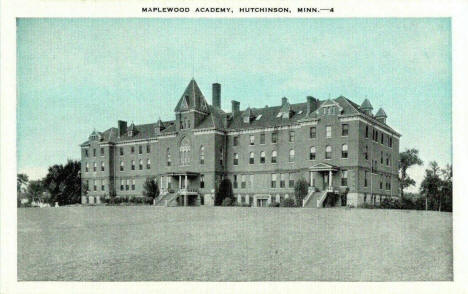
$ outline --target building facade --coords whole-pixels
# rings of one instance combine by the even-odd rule
[[[360,106],[342,96],[322,101],[309,96],[304,103],[290,104],[287,98],[282,98],[280,106],[240,109],[239,101],[233,101],[230,113],[221,109],[221,85],[216,83],[212,87],[212,105],[208,104],[196,82],[192,78],[174,110],[175,120],[141,125],[128,124],[119,120],[117,126],[102,132],[93,131],[86,142],[82,144],[81,174],[83,183],[88,189],[83,189],[82,202],[90,204],[99,203],[106,197],[142,197],[143,185],[147,178],[156,179],[161,191],[160,203],[176,205],[213,205],[215,194],[222,179],[226,177],[231,180],[237,202],[254,206],[264,206],[294,196],[294,184],[301,178],[306,179],[310,187],[303,206],[322,207],[326,205],[358,205],[365,202],[377,203],[386,197],[399,197],[398,172],[399,144],[400,134],[387,125],[385,112],[381,108],[374,116],[370,102],[366,98]]]

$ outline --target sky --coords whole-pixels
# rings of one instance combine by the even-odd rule
[[[230,100],[241,101],[241,108],[280,104],[281,97],[286,96],[293,103],[305,102],[308,95],[321,99],[335,98],[342,95],[359,104],[367,97],[376,111],[382,106],[388,116],[387,123],[401,134],[400,151],[410,148],[418,149],[425,166],[411,168],[409,172],[419,185],[428,163],[435,160],[442,166],[452,162],[452,113],[451,24],[448,18],[375,19],[359,18],[337,19],[70,19],[35,19],[17,20],[17,148],[18,172],[27,173],[32,180],[45,176],[49,166],[80,158],[80,146],[94,129],[101,131],[117,126],[117,119],[139,124],[174,119],[173,109],[191,78],[195,78],[206,98],[211,104],[211,83],[222,83],[222,108],[230,111]]]

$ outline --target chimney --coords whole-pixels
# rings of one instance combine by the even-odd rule
[[[284,97],[282,99],[282,106],[286,104],[287,102],[288,104],[288,98]]]
[[[307,96],[307,112],[306,114],[308,115],[314,111],[318,108],[318,100],[315,98],[311,96]]]
[[[235,114],[239,113],[240,109],[240,102],[233,100],[231,101],[232,107],[232,115],[234,116]]]
[[[221,84],[217,83],[213,83],[212,86],[212,106],[219,108],[221,108]]]
[[[119,119],[118,124],[119,134],[118,132],[119,137],[123,135],[127,132],[127,122],[125,121],[120,120]]]

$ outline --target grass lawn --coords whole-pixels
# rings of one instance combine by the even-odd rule
[[[186,280],[209,281],[275,281],[298,280],[337,281],[397,281],[420,280],[453,280],[452,227],[452,213],[367,209],[341,209],[248,208],[234,207],[177,207],[171,208],[142,206],[124,207],[75,207],[18,209],[18,280],[138,281],[162,281]]]

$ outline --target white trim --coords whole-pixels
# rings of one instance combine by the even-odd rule
[[[205,129],[203,130],[195,131],[194,130],[193,135],[200,135],[211,134],[226,135],[225,133],[214,129]]]
[[[369,125],[388,135],[389,136],[398,138],[402,137],[400,136],[402,135],[395,131],[391,131],[387,130],[380,126],[381,123],[377,121],[359,114],[354,116],[339,117],[340,122],[344,122],[355,121],[357,120]]]
[[[231,136],[234,135],[247,134],[256,133],[260,133],[264,132],[273,131],[284,130],[297,129],[301,128],[301,125],[299,124],[295,125],[293,125],[277,127],[255,128],[257,129],[236,130],[234,131],[227,131],[227,135]]]

